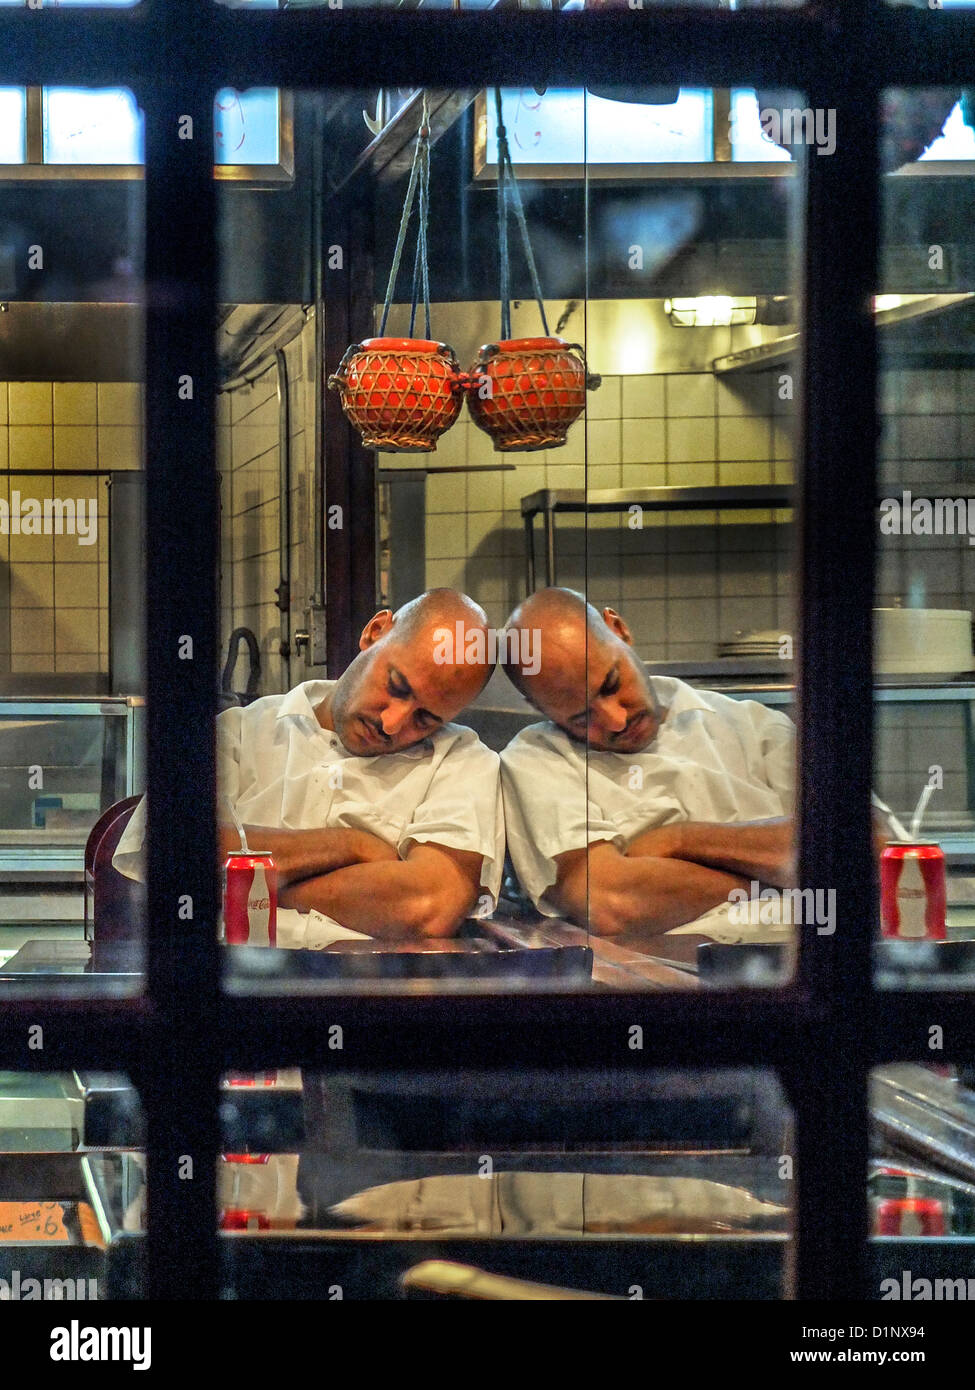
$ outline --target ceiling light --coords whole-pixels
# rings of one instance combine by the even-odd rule
[[[704,296],[699,297],[666,299],[663,307],[674,327],[723,327],[752,324],[756,321],[757,297]]]

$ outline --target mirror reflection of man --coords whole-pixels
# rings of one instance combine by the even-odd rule
[[[650,676],[635,651],[624,619],[609,607],[600,612],[575,591],[549,587],[530,596],[510,616],[502,649],[506,674],[547,720],[520,731],[502,754],[502,779],[509,851],[523,887],[543,913],[565,916],[597,933],[637,943],[697,919],[755,881],[784,887],[793,881],[794,726],[787,717],[756,702],[696,689],[673,677]],[[533,641],[536,671],[530,675],[518,657]]]
[[[220,852],[241,848],[239,835],[229,819],[228,802],[244,826],[250,847],[270,851],[277,865],[280,906],[306,912],[313,908],[347,928],[377,937],[449,937],[468,914],[486,915],[495,905],[503,867],[504,841],[498,758],[470,729],[452,722],[487,683],[489,674],[486,614],[471,599],[450,589],[434,589],[393,612],[380,610],[361,632],[359,653],[339,679],[306,681],[288,692],[224,711],[217,719]],[[122,873],[138,877],[144,833],[144,801],[120,842],[114,861]],[[444,643],[444,632],[485,633],[481,643]]]

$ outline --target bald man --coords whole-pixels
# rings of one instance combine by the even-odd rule
[[[748,891],[752,881],[784,887],[792,882],[794,727],[788,718],[759,704],[695,689],[673,677],[650,677],[634,651],[626,622],[610,607],[599,612],[575,591],[551,587],[530,596],[511,616],[500,643],[504,668],[518,689],[547,719],[518,733],[502,755],[502,780],[509,851],[523,886],[543,913],[566,916],[600,934],[636,944],[694,920],[727,902],[733,889]]]
[[[308,913],[312,908],[345,927],[375,937],[451,937],[466,915],[489,915],[496,902],[503,868],[504,842],[498,755],[484,746],[472,730],[452,722],[484,686],[491,673],[485,612],[465,595],[436,588],[393,612],[380,610],[361,632],[358,655],[338,680],[306,681],[286,694],[268,696],[217,717],[220,855],[241,846],[227,810],[231,808],[244,825],[250,846],[272,852],[277,866],[280,906]],[[144,801],[119,844],[114,866],[131,877],[141,877]]]

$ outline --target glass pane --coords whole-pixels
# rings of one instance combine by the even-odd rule
[[[605,89],[606,96],[588,96],[582,92],[548,89],[541,95],[533,89],[504,89],[504,112],[515,167],[568,166],[577,161],[585,139],[586,158],[590,166],[711,161],[713,140],[713,103],[711,91],[674,88],[657,90],[655,104],[628,106],[629,118],[624,124],[619,121],[620,102],[610,98],[614,88]],[[496,171],[498,158],[496,126],[493,119],[487,119],[485,157],[488,168]]]
[[[586,1078],[569,1072],[545,1079],[528,1071],[496,1078],[410,1074],[303,1074],[303,1098],[291,1075],[273,1072],[228,1092],[235,1142],[261,1134],[239,1152],[222,1155],[218,1187],[227,1297],[250,1298],[260,1278],[264,1297],[393,1300],[458,1296],[522,1300],[547,1285],[541,1296],[559,1299],[580,1292],[617,1299],[779,1298],[793,1186],[789,1108],[771,1074],[742,1070]],[[325,1115],[323,1127],[298,1133],[306,1115]],[[262,1231],[278,1235],[273,1247],[256,1245]]]
[[[78,1070],[61,1073],[0,1072],[0,1299],[14,1302],[66,1300],[87,1302],[111,1297],[111,1268],[119,1247],[125,1248],[144,1226],[145,1191],[144,1160],[137,1147],[144,1141],[139,1096],[126,1076]]]
[[[970,1248],[975,1225],[975,1077],[970,1066],[939,1063],[925,1066],[904,1063],[876,1068],[870,1079],[870,1102],[874,1133],[869,1175],[869,1192],[879,1297],[926,1300],[964,1298],[971,1291]],[[924,1287],[925,1280],[938,1279],[938,1283]]]
[[[417,130],[424,95],[406,90],[285,94],[295,110],[295,193],[251,207],[221,184],[222,304],[218,340],[222,376],[216,424],[222,495],[221,574],[223,643],[228,656],[218,728],[222,780],[221,839],[225,850],[241,844],[231,811],[241,816],[251,848],[272,850],[279,879],[275,941],[300,949],[279,952],[274,969],[340,990],[377,977],[400,989],[425,978],[447,989],[584,985],[591,977],[585,930],[568,926],[553,935],[506,864],[499,754],[534,714],[496,663],[507,618],[523,592],[525,555],[520,503],[550,468],[545,450],[500,452],[464,402],[465,375],[481,372],[479,349],[500,337],[499,278],[495,203],[475,183],[471,142],[483,96],[430,91],[429,329],[422,304],[410,322],[418,210],[413,209],[402,257],[395,250],[414,149],[413,139],[372,187],[373,206],[365,227],[346,226],[341,206],[320,191],[338,185],[386,121]],[[551,325],[585,293],[584,148],[578,122],[562,139],[560,151],[579,173],[568,187],[522,179],[522,193]],[[346,415],[357,423],[352,450],[338,392],[320,386],[338,373],[348,343],[376,337],[392,341],[361,367],[373,384],[357,396],[345,386]],[[238,948],[267,934],[266,923],[232,922],[225,912],[229,962],[245,983],[256,981],[269,964]],[[538,334],[540,321],[523,261],[512,258],[512,335]],[[429,369],[444,384],[435,421],[412,409],[400,375]],[[345,272],[363,289],[358,321],[341,327],[339,286]],[[582,425],[564,465],[552,455],[552,478],[571,468],[577,487],[585,485]],[[285,727],[291,742],[286,767],[251,763],[248,747],[264,760]],[[406,338],[450,346],[405,362],[397,354]],[[329,228],[324,244],[294,237],[294,226]],[[340,599],[342,565],[356,566],[348,601]],[[401,262],[383,324],[386,281],[394,259]],[[325,448],[316,455],[316,427],[324,411]],[[325,297],[324,325],[306,307]],[[576,791],[576,820],[586,822],[582,788]]]
[[[0,164],[18,164],[24,161],[26,154],[26,93],[24,88],[2,88],[0,92]]]
[[[5,992],[127,990],[137,986],[137,958],[107,960],[119,940],[134,949],[142,934],[141,887],[113,869],[112,854],[132,806],[144,789],[144,731],[142,537],[143,184],[136,180],[0,183],[0,223],[22,228],[26,205],[41,236],[18,234],[4,289],[3,363],[0,372],[0,784],[0,976]],[[85,93],[114,103],[117,93]],[[92,936],[101,968],[93,972]],[[39,273],[48,288],[37,300]]]
[[[293,947],[272,968],[338,990],[375,977],[400,990],[432,978],[441,988],[690,987],[729,979],[780,979],[791,963],[792,927],[817,899],[792,882],[793,668],[791,483],[796,441],[800,139],[818,137],[796,94],[763,92],[752,99],[779,115],[785,167],[756,175],[733,166],[731,133],[740,120],[728,93],[691,92],[686,122],[673,104],[571,93],[503,92],[502,109],[534,264],[533,276],[515,214],[509,218],[507,320],[502,309],[496,192],[499,162],[495,92],[426,93],[431,125],[428,329],[413,212],[396,249],[414,145],[401,134],[419,124],[423,94],[403,89],[294,95],[297,196],[304,226],[328,228],[321,244],[294,239],[295,203],[261,199],[259,226],[231,188],[220,188],[222,263],[218,445],[222,487],[221,592],[226,665],[219,728],[223,757],[222,848],[242,847],[232,808],[278,862],[277,942]],[[419,420],[397,343],[343,359],[347,346],[380,334],[446,342],[464,374],[443,418]],[[629,671],[627,739],[604,729],[587,757],[586,626],[568,589],[589,596],[591,628]],[[416,796],[397,771],[404,756],[417,766],[437,748],[426,727],[386,729],[387,709],[412,701],[410,720],[442,718],[465,728],[442,783],[437,762]],[[368,146],[382,148],[393,125],[401,133],[381,178],[365,175],[370,212],[354,222],[314,177],[324,160],[327,188],[338,188]],[[458,610],[404,645],[374,691],[370,674],[399,618],[446,603],[480,605]],[[410,875],[446,855],[429,903],[450,902],[453,870],[472,873],[463,902],[419,920]],[[261,720],[303,741],[293,770],[252,764],[243,749],[262,745]],[[701,708],[731,746],[749,745],[745,768],[677,735]],[[598,852],[634,884],[624,903],[615,883],[593,904],[591,861]],[[442,667],[458,661],[457,629],[483,674],[445,682]],[[261,979],[270,962],[234,949],[227,957],[244,985]],[[247,890],[263,902],[267,865],[247,865]],[[659,769],[658,733],[668,749],[675,785]],[[358,320],[347,320],[346,282],[356,287]],[[683,180],[675,139],[694,168],[694,183]],[[229,946],[240,947],[250,921],[230,926]],[[674,717],[660,733],[649,697]],[[400,263],[384,323],[385,278]],[[304,307],[325,297],[325,324]],[[497,808],[497,757],[501,757],[502,823]],[[528,131],[545,132],[526,161]],[[614,147],[613,129],[639,133]]]
[[[44,162],[51,164],[69,165],[140,164],[144,159],[144,138],[142,114],[129,90],[103,91],[46,87],[43,92],[43,116]],[[273,88],[256,88],[241,92],[224,88],[215,99],[214,161],[220,165],[277,166],[281,160],[281,119],[279,93]],[[23,131],[21,127],[19,146],[13,143],[17,135],[17,126],[7,137],[18,151],[17,162],[23,161]],[[20,109],[23,122],[23,96],[20,92]],[[17,112],[11,103],[11,116]]]
[[[587,490],[584,499],[559,486],[536,509],[554,539],[537,582],[562,586],[535,597],[555,650],[552,674],[537,683],[537,701],[558,728],[553,746],[578,763],[589,800],[588,919],[596,958],[677,987],[773,982],[789,970],[794,933],[811,906],[793,879],[794,701],[791,486],[797,453],[798,230],[800,145],[775,178],[741,178],[729,156],[762,154],[737,141],[746,94],[714,93],[715,157],[704,183],[678,181],[672,168],[607,185],[608,170],[590,162],[587,357],[602,382],[589,398],[586,428]],[[803,109],[797,93],[759,93],[758,103],[778,116]],[[539,750],[536,781],[543,787],[553,774],[548,750]],[[566,612],[566,589],[586,592],[590,607]],[[567,877],[569,916],[582,921],[585,907]],[[643,109],[632,96],[616,104],[620,123]],[[569,623],[580,660],[573,661],[565,632]]]
[[[251,89],[242,93],[229,88],[218,93],[215,104],[215,159],[218,164],[243,165],[278,165],[280,158],[280,129],[279,94],[275,88]]]
[[[881,916],[878,962],[884,983],[964,981],[975,966],[975,783],[972,776],[975,698],[972,615],[975,599],[975,381],[971,352],[975,275],[967,251],[975,150],[966,91],[943,88],[888,90],[883,97],[885,156],[881,281],[875,304],[880,348],[879,405],[881,416],[874,670],[876,686],[874,786],[880,850]]]
[[[138,164],[144,159],[144,140],[141,115],[133,94],[127,89],[96,91],[67,88],[45,88],[43,94],[43,118],[44,162],[54,164]]]
[[[736,89],[731,92],[730,124],[732,159],[736,162],[787,162],[791,157],[788,150],[775,143],[770,133],[776,129],[774,109],[764,112],[760,110],[757,92],[751,89]]]

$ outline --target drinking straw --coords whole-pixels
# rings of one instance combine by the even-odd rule
[[[924,814],[934,788],[933,783],[929,781],[924,786],[913,814],[911,822],[911,839],[917,839]]]
[[[885,816],[889,825],[897,839],[904,841],[911,840],[911,836],[897,817],[892,811],[875,793],[871,793],[872,804],[880,810]]]
[[[235,808],[231,802],[229,796],[225,796],[224,799],[228,807],[236,829],[240,837],[241,843],[241,850],[245,853],[249,853],[249,849],[247,841],[245,829],[237,813]]]

